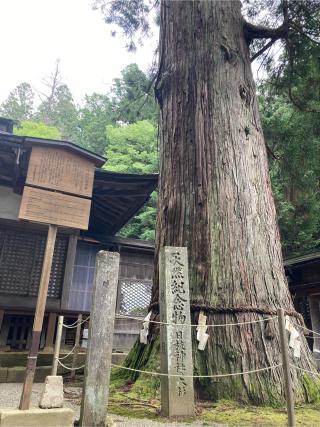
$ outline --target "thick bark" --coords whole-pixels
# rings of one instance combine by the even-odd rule
[[[153,302],[158,302],[158,253],[161,246],[187,246],[189,250],[189,274],[193,321],[197,320],[198,311],[195,306],[201,304],[226,311],[218,314],[209,310],[208,323],[230,323],[256,320],[264,317],[258,311],[267,313],[281,307],[289,311],[294,311],[284,272],[280,241],[268,170],[267,158],[250,63],[249,52],[244,32],[239,1],[163,1],[161,9],[160,49],[160,67],[156,90],[161,110],[160,188],[157,224],[156,261]],[[281,363],[277,322],[261,323],[235,327],[209,329],[210,336],[206,350],[200,352],[194,340],[194,362],[195,374],[212,374],[252,370]],[[283,401],[282,372],[280,368],[256,374],[225,378],[213,381],[206,380],[197,386],[199,395],[211,398],[233,398],[251,402],[278,403]],[[308,400],[313,381],[293,370],[292,374],[295,384],[296,401]],[[301,359],[296,359],[296,363],[305,368],[312,369],[311,355],[304,341]]]

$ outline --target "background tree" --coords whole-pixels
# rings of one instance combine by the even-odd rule
[[[301,254],[319,249],[320,223],[320,189],[319,185],[320,171],[320,153],[319,114],[298,111],[286,97],[273,94],[271,97],[266,90],[264,95],[260,95],[260,107],[265,137],[270,151],[269,158],[270,170],[273,192],[276,203],[283,250],[285,257]]]
[[[295,21],[291,24],[295,30],[289,33],[286,41],[287,49],[283,50],[280,56],[280,61],[273,61],[268,80],[259,87],[262,122],[268,149],[273,188],[277,206],[280,229],[285,257],[312,251],[319,248],[320,223],[319,219],[320,197],[320,172],[319,168],[320,142],[319,124],[320,120],[320,63],[319,59],[320,49],[320,39],[316,24],[320,8],[318,2],[318,11],[314,19],[314,15],[316,3],[304,3],[294,2],[291,6],[291,11],[300,17],[300,22]]]
[[[1,105],[0,110],[0,114],[5,117],[20,121],[23,120],[27,120],[31,119],[33,115],[34,101],[34,93],[30,84],[24,81],[11,91],[8,97]]]
[[[247,10],[250,22],[242,17],[240,1],[193,1],[175,2],[162,0],[160,14],[160,48],[159,69],[155,85],[155,91],[160,107],[160,179],[153,300],[153,316],[157,316],[158,293],[158,251],[161,246],[187,246],[189,250],[189,269],[192,316],[194,323],[201,307],[208,313],[208,323],[229,323],[258,319],[275,312],[277,307],[284,307],[287,314],[296,318],[284,273],[280,241],[268,170],[267,158],[250,63],[250,59],[263,55],[279,40],[283,40],[291,57],[302,36],[311,37],[309,15],[313,17],[312,27],[318,32],[320,27],[317,0],[304,3],[297,1],[267,1],[265,14],[261,14],[261,2],[249,3]],[[205,352],[194,351],[194,370],[197,375],[257,369],[279,362],[279,335],[258,323],[239,327],[216,328],[210,336]],[[277,403],[283,400],[280,369],[273,369],[255,375],[223,378],[214,384],[207,380],[196,382],[198,394],[210,398],[233,398],[252,402]],[[146,21],[146,10],[141,6],[133,10],[127,6],[125,1],[101,2],[103,13],[111,13],[105,19],[124,27],[127,32],[137,29],[137,23]],[[154,366],[154,358],[158,353],[158,340],[151,334],[151,342],[145,347],[137,343],[127,359],[127,364],[136,367]],[[312,377],[292,369],[296,401],[307,401],[315,397]],[[294,362],[303,368],[313,369],[312,357],[304,339],[302,357]],[[253,20],[262,16],[265,22],[256,25]]]
[[[92,95],[86,95],[84,104],[79,111],[78,134],[76,141],[80,145],[89,149],[99,154],[104,154],[106,147],[106,126],[112,123],[114,115],[113,112],[112,104],[108,96],[104,94],[93,93]]]
[[[45,92],[39,92],[42,101],[38,107],[36,117],[38,121],[46,123],[48,125],[54,126],[60,129],[62,133],[62,138],[70,140],[75,140],[77,136],[77,109],[71,92],[67,85],[63,83],[59,68],[59,61],[57,61],[54,71],[46,78],[42,81],[45,87]]]
[[[108,125],[106,128],[107,146],[105,154],[108,160],[105,166],[106,169],[117,172],[144,174],[157,173],[159,169],[159,157],[158,152],[157,129],[151,122],[145,120],[133,124],[117,126]],[[155,222],[157,198],[157,194],[155,191],[148,202],[134,218],[121,230],[120,235],[124,237],[137,238],[148,240],[154,239],[155,233]]]
[[[38,106],[37,119],[49,125],[55,126],[61,130],[63,138],[69,140],[75,140],[77,135],[77,110],[72,95],[68,86],[64,84],[60,84],[56,89],[53,98],[47,99],[45,100]]]
[[[146,120],[135,123],[115,126],[109,124],[106,128],[106,132],[107,148],[105,153],[108,160],[106,167],[109,170],[117,172],[140,173],[148,174],[158,172],[158,164],[159,162],[157,146],[157,128],[150,122]]]
[[[151,90],[152,82],[152,77],[149,78],[144,72],[140,70],[136,64],[129,64],[121,73],[122,77],[120,78],[114,79],[114,84],[112,88],[112,94],[115,116],[115,120],[131,123],[141,120],[149,120],[157,122],[158,118],[158,109],[153,95]]]
[[[62,136],[60,130],[52,126],[46,125],[45,123],[29,121],[22,121],[17,128],[14,128],[14,134],[24,136],[36,137],[41,138],[47,139],[60,140]]]

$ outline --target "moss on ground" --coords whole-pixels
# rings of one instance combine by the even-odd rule
[[[186,417],[188,418],[180,417],[178,420],[182,422],[191,424],[195,421],[201,421],[206,424],[210,425],[215,424],[230,426],[247,427],[251,426],[262,427],[283,427],[287,426],[287,417],[285,408],[276,408],[261,406],[245,406],[238,403],[226,401],[222,401],[215,403],[202,401],[197,403],[196,408],[196,415],[194,418]],[[155,420],[166,424],[170,421],[178,421],[160,416],[160,401],[159,397],[146,398],[146,394],[139,394],[134,387],[127,385],[120,389],[114,389],[110,396],[109,405],[108,409],[110,413],[131,418]],[[296,426],[316,426],[320,425],[319,414],[320,408],[319,404],[298,406],[296,409]]]
[[[201,411],[201,418],[203,421],[219,423],[223,425],[238,426],[287,426],[287,416],[285,408],[280,408],[249,406],[242,406],[236,403],[228,402],[220,402],[209,408],[207,408]],[[319,405],[304,405],[296,408],[296,422],[297,426],[314,426],[319,425],[319,418],[318,414],[320,407]]]
[[[160,415],[160,381],[158,377],[153,377],[141,375],[134,383],[130,375],[124,379],[122,370],[118,369],[114,369],[112,373],[112,380],[110,384],[110,391],[108,411],[112,414],[118,415],[130,418],[155,420],[168,425],[171,420]],[[272,407],[247,405],[230,401],[221,401],[214,403],[207,401],[198,401],[196,405],[196,416],[193,418],[179,418],[179,421],[192,424],[195,421],[201,421],[206,425],[218,424],[222,426],[255,427],[283,427],[287,426],[286,407]],[[320,426],[320,403],[296,406],[296,423],[297,427],[308,426]],[[70,383],[68,386],[75,385],[79,386],[78,379],[77,384]],[[152,366],[149,370],[154,370],[157,366]]]
[[[196,405],[196,416],[193,418],[181,418],[178,420],[186,423],[195,421],[201,421],[210,425],[215,424],[230,426],[244,426],[283,427],[287,426],[287,416],[286,407],[256,406],[227,401],[219,401],[215,403],[207,401],[198,401]],[[135,382],[125,381],[121,376],[118,379],[115,371],[114,373],[116,380],[112,381],[110,391],[109,410],[111,413],[131,418],[148,419],[160,422],[167,423],[171,420],[161,416],[160,405],[160,380],[154,376],[150,382],[150,376],[141,376]],[[320,426],[320,419],[319,415],[320,407],[320,403],[313,403],[296,406],[296,426]],[[319,402],[319,396],[317,400]]]

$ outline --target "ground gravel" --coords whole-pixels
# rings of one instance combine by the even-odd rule
[[[156,422],[146,419],[136,419],[123,417],[111,414],[111,418],[113,419],[115,427],[162,427],[166,425],[173,427],[186,427],[192,425],[190,424],[174,422],[170,423]],[[2,383],[0,386],[0,408],[17,408],[19,404],[22,388],[22,383]],[[80,410],[80,403],[81,388],[77,387],[71,387],[67,386],[65,389],[65,407],[71,408],[75,414],[75,420],[79,418]],[[33,391],[32,395],[31,406],[38,407],[39,402],[44,385],[37,383],[33,385]],[[205,423],[200,421],[191,424],[199,426],[217,426],[217,424]]]

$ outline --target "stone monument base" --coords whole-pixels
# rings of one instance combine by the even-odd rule
[[[68,408],[44,409],[36,408],[32,408],[28,410],[10,409],[0,409],[0,427],[42,427],[46,426],[55,427],[73,427],[73,411]]]

